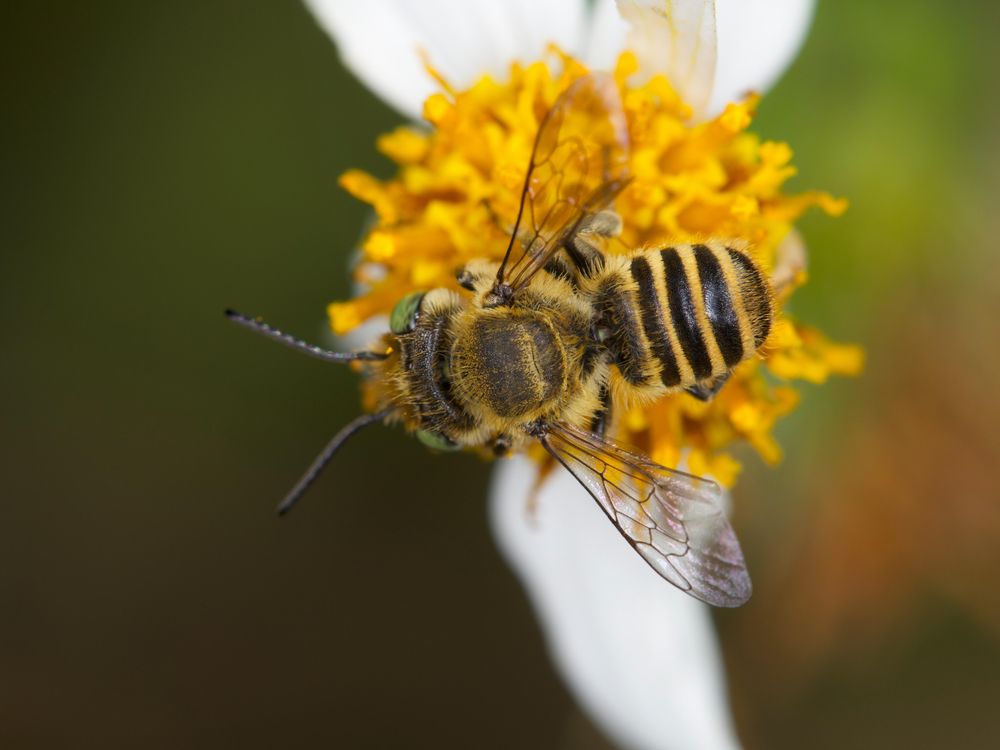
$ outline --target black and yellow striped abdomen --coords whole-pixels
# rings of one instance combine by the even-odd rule
[[[624,382],[638,389],[659,392],[689,387],[715,379],[758,351],[770,329],[772,318],[771,292],[763,275],[740,244],[712,241],[699,244],[674,246],[610,257],[593,290],[603,323],[607,330],[607,343]]]

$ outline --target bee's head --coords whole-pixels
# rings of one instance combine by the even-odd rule
[[[434,448],[444,450],[460,447],[462,435],[474,427],[473,419],[453,397],[450,364],[454,322],[467,308],[462,299],[451,290],[440,288],[434,290],[413,292],[400,299],[394,307],[390,316],[390,329],[397,342],[398,357],[390,363],[389,372],[396,386],[396,395],[404,420],[422,442]]]

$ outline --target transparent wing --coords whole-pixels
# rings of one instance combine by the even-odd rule
[[[607,207],[628,183],[628,136],[627,123],[617,84],[611,75],[592,73],[577,79],[558,99],[542,121],[537,134],[521,197],[520,207],[508,249],[498,273],[495,291],[504,299],[525,286],[531,279],[592,215]]]
[[[752,588],[741,549],[720,505],[720,488],[715,482],[663,467],[643,456],[568,424],[552,424],[540,439],[545,447],[591,494],[627,541],[659,575],[688,594],[713,606],[728,607],[740,606],[750,598]]]

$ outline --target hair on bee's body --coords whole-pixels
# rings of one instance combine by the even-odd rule
[[[473,431],[476,427],[471,416],[464,411],[451,395],[447,368],[453,341],[454,319],[463,312],[463,302],[454,292],[438,288],[415,298],[418,321],[408,328],[389,338],[387,342],[394,350],[394,355],[374,367],[371,376],[376,382],[383,381],[385,386],[380,395],[382,407],[394,407],[408,430],[418,423],[439,433],[446,424],[455,432]]]
[[[507,249],[502,261],[472,260],[457,275],[465,296],[444,288],[409,293],[396,303],[379,351],[339,354],[311,346],[247,316],[230,315],[239,324],[322,360],[366,362],[370,415],[356,420],[336,434],[279,508],[287,512],[349,436],[377,421],[397,422],[433,449],[487,448],[499,455],[537,442],[582,485],[629,544],[660,576],[689,594],[715,606],[738,606],[750,598],[751,586],[740,547],[720,505],[720,488],[714,482],[663,466],[606,438],[616,406],[648,401],[682,388],[701,398],[711,398],[737,364],[756,353],[771,327],[772,305],[769,287],[743,244],[716,240],[606,256],[601,245],[620,231],[622,223],[609,207],[630,182],[627,157],[628,131],[617,81],[607,74],[588,74],[573,82],[541,120]]]
[[[522,426],[533,421],[557,417],[585,425],[602,406],[602,392],[607,380],[609,364],[606,348],[593,338],[596,310],[578,293],[575,280],[557,269],[538,273],[518,295],[515,305],[486,306],[500,264],[475,260],[464,269],[460,281],[472,294],[471,300],[460,300],[454,293],[436,289],[423,297],[411,329],[394,335],[386,343],[397,349],[399,354],[372,366],[372,377],[387,384],[380,407],[396,406],[402,421],[410,430],[435,433],[457,447],[473,447],[501,443],[505,451],[519,448],[528,440]]]
[[[504,337],[504,326],[520,321],[521,337],[531,328],[536,332],[529,345],[518,350],[522,357],[506,358],[503,346],[480,352],[486,355],[463,361],[469,367],[462,373],[463,393],[471,403],[480,397],[479,383],[486,384],[483,376],[475,372],[474,367],[488,365],[488,371],[500,374],[506,367],[512,372],[503,379],[514,381],[520,373],[529,393],[537,396],[533,405],[513,396],[509,409],[493,399],[486,414],[488,419],[512,419],[505,429],[515,428],[528,422],[561,414],[581,424],[600,406],[599,392],[606,375],[607,363],[601,356],[602,347],[591,337],[595,322],[593,307],[575,291],[575,280],[556,270],[542,269],[518,295],[515,304],[482,309],[477,316],[488,316],[496,322],[492,338],[500,342]],[[478,275],[479,283],[473,294],[473,307],[483,306],[497,272],[498,264],[485,264],[487,272]],[[475,349],[482,330],[478,324],[470,324],[465,339],[468,349]],[[558,360],[544,350],[548,340],[558,353]],[[542,383],[547,387],[543,393],[537,384]]]

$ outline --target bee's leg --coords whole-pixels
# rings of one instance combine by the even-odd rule
[[[590,277],[603,268],[604,264],[604,255],[594,240],[598,238],[608,238],[618,236],[622,228],[622,221],[618,214],[610,210],[603,210],[589,217],[584,221],[570,240],[565,244],[565,249],[572,262],[583,276]]]
[[[566,243],[565,248],[567,254],[581,276],[590,278],[603,269],[605,261],[603,254],[585,235],[577,234]]]
[[[570,270],[565,262],[558,256],[558,255],[554,257],[544,266],[544,270],[550,275],[556,278],[566,281],[572,285],[576,291],[576,281],[575,274]]]
[[[710,401],[719,391],[728,380],[732,372],[728,372],[712,381],[705,381],[696,385],[686,388],[687,392],[702,401]]]
[[[614,210],[606,209],[595,214],[589,217],[580,228],[580,231],[597,235],[601,237],[608,238],[619,236],[622,230],[623,223],[621,218]]]
[[[456,273],[456,280],[459,286],[469,291],[475,291],[476,287],[476,277],[465,267],[461,267]]]
[[[474,292],[480,291],[491,285],[495,277],[495,268],[490,271],[489,264],[482,261],[472,261],[457,269],[455,273],[455,277],[459,286],[469,291]]]
[[[589,426],[589,430],[602,438],[605,437],[611,422],[612,399],[610,390],[606,383],[601,387],[600,396],[601,406],[591,419]]]
[[[511,436],[506,434],[501,434],[496,437],[490,446],[493,453],[496,457],[502,457],[508,454],[510,450],[512,442]]]

